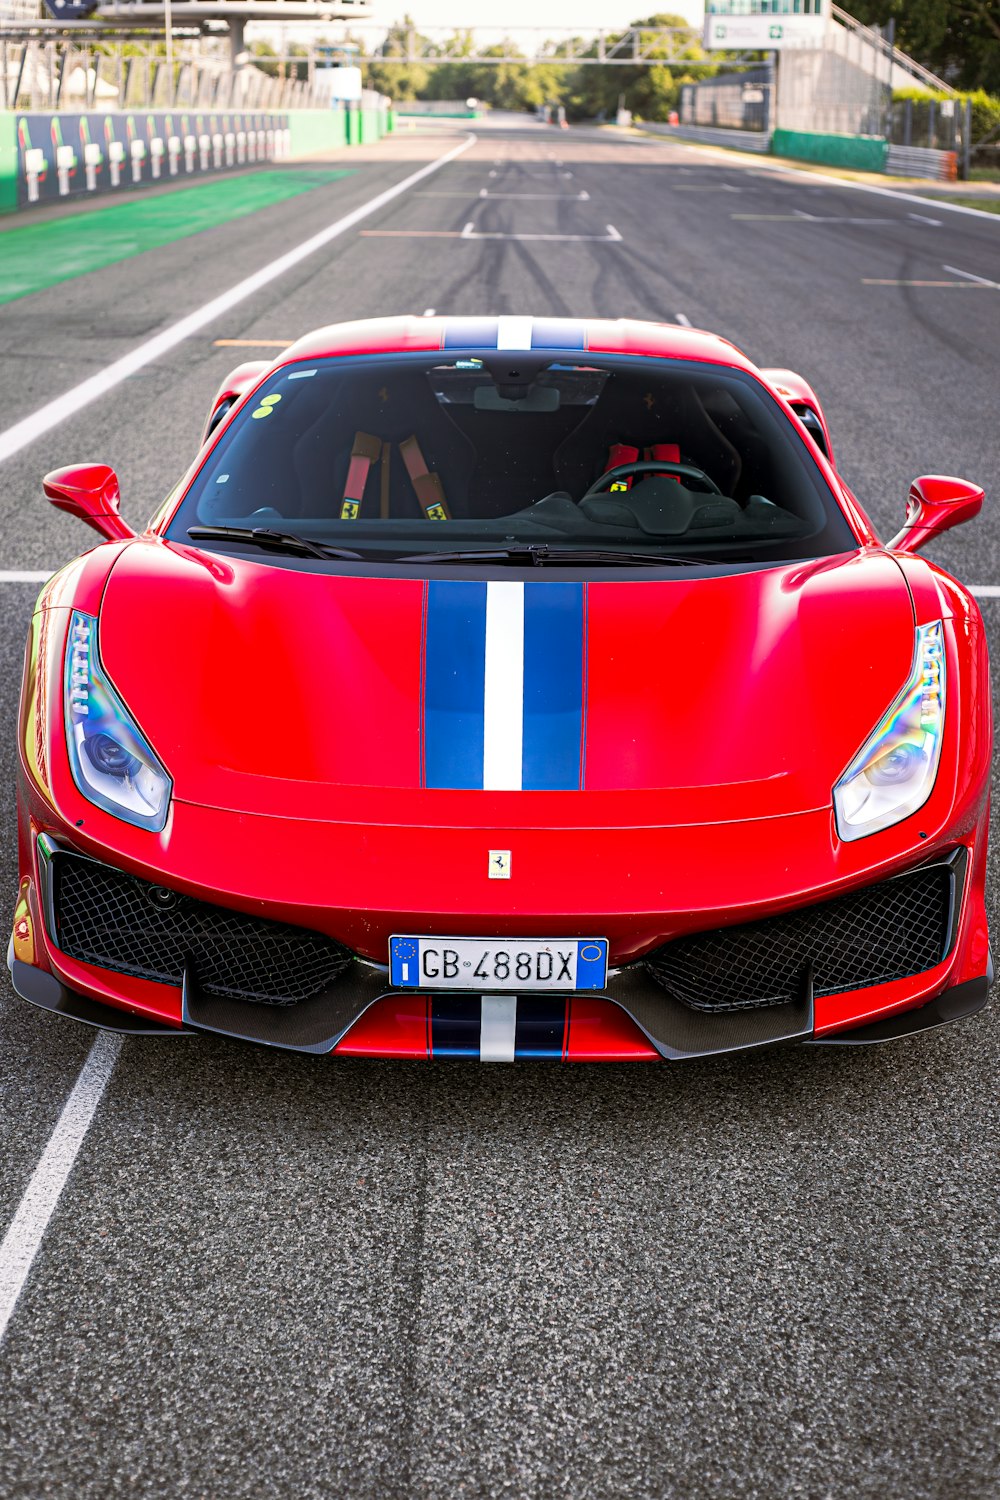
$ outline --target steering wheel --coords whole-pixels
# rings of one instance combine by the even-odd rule
[[[635,475],[654,472],[669,474],[675,477],[700,481],[703,491],[720,496],[724,494],[706,472],[696,466],[663,460],[649,460],[622,464],[607,470],[592,484],[581,498],[580,503],[603,494],[616,481]]]

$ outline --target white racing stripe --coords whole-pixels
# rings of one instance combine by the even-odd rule
[[[483,995],[481,1001],[480,1061],[485,1062],[513,1062],[515,1055],[515,1043],[517,995]]]
[[[498,321],[497,350],[530,350],[532,338],[532,318],[523,316],[499,316]]]
[[[499,581],[487,583],[484,696],[483,789],[520,790],[522,783],[524,637],[524,583]]]
[[[5,460],[94,401],[277,278],[467,150],[475,143],[476,137],[470,134],[456,147],[368,201],[168,327],[0,434],[0,461]]]
[[[0,1336],[2,1340],[50,1220],[111,1076],[122,1045],[122,1036],[108,1032],[99,1032],[15,1213],[14,1217],[0,1247]]]

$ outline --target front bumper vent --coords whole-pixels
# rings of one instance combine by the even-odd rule
[[[322,994],[342,976],[352,963],[352,953],[333,940],[308,930],[216,906],[152,884],[84,857],[61,851],[52,858],[51,911],[53,935],[60,950],[73,959],[136,977],[180,986],[187,968],[205,994],[274,1006],[289,1006]]]
[[[965,865],[964,849],[950,860],[930,865],[830,901],[757,922],[697,933],[671,942],[654,951],[645,960],[647,970],[667,992],[695,1010],[725,1012],[784,1004],[799,998],[811,980],[813,995],[825,995],[868,987],[919,974],[942,962],[952,943],[953,918]]]

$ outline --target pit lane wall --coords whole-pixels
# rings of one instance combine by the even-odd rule
[[[37,204],[109,194],[139,187],[192,181],[216,173],[309,156],[377,140],[394,127],[391,110],[365,106],[329,110],[124,112],[120,111],[0,112],[0,213],[29,208]]]

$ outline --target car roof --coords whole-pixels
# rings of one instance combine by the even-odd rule
[[[715,334],[691,328],[631,319],[582,319],[518,316],[445,317],[396,316],[338,323],[310,332],[286,349],[275,361],[275,365],[332,355],[359,355],[480,350],[549,351],[559,354],[607,353],[693,360],[744,370],[759,376],[760,372],[733,344]]]

